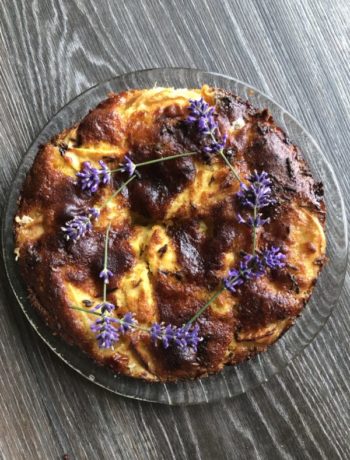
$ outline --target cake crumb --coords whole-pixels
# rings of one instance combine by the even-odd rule
[[[14,251],[15,257],[15,261],[18,261],[20,255],[20,251],[19,247],[16,247]]]
[[[16,223],[18,223],[20,225],[27,225],[33,222],[33,218],[27,215],[23,215],[22,217],[16,216],[15,219]]]

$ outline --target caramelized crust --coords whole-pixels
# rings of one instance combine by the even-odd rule
[[[196,90],[164,88],[130,91],[111,95],[77,125],[65,131],[41,148],[24,184],[14,227],[20,268],[33,304],[51,329],[69,343],[78,346],[99,363],[127,375],[152,381],[164,381],[197,377],[220,371],[225,364],[236,364],[264,350],[281,336],[293,323],[308,300],[325,259],[325,212],[322,184],[315,182],[297,147],[291,143],[266,110],[259,111],[229,92],[204,86]],[[242,251],[251,252],[252,239],[250,229],[238,223],[237,216],[242,210],[236,195],[240,185],[220,157],[202,155],[205,140],[185,121],[189,100],[202,97],[215,108],[221,134],[228,134],[227,153],[242,179],[254,170],[269,172],[276,204],[263,213],[271,221],[257,233],[257,247],[280,246],[287,258],[286,268],[278,271],[270,271],[258,280],[243,284],[234,295],[225,290],[199,319],[201,342],[197,353],[172,349],[165,350],[152,344],[147,334],[139,331],[125,334],[112,350],[99,350],[90,326],[94,318],[86,313],[70,309],[71,305],[83,306],[82,301],[101,302],[102,286],[98,275],[103,263],[104,236],[107,223],[111,222],[108,265],[114,274],[108,286],[108,299],[117,305],[116,316],[132,311],[141,325],[148,326],[155,321],[169,323],[179,326],[188,321],[216,290],[228,269],[237,264]],[[124,181],[121,173],[114,174],[112,183],[91,196],[79,190],[74,177],[85,160],[96,166],[101,159],[115,169],[127,154],[137,163],[189,151],[199,154],[140,168],[141,177],[134,181],[105,207],[90,233],[75,243],[66,242],[60,229],[72,216],[93,206],[98,207]]]

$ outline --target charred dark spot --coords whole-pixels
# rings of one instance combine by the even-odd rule
[[[165,253],[167,250],[168,245],[166,243],[165,245],[158,249],[158,251],[157,251],[160,256],[162,257]]]
[[[141,284],[142,280],[140,279],[132,286],[135,288],[136,288]]]
[[[118,100],[118,96],[107,99],[99,104],[94,110],[90,111],[88,115],[82,120],[78,127],[77,134],[77,145],[81,145],[85,143],[107,142],[115,146],[120,140],[123,132],[119,116],[115,110],[114,111],[116,101]]]
[[[289,273],[289,277],[291,282],[291,289],[297,294],[301,293],[300,292],[300,288],[295,276],[296,275],[290,274]]]
[[[215,180],[215,176],[213,174],[210,178],[210,179],[208,183],[209,187]]]
[[[184,279],[184,273],[182,272],[175,272],[174,275],[175,278],[180,281]]]
[[[195,219],[185,220],[177,223],[170,227],[168,231],[171,237],[174,239],[177,252],[186,278],[192,280],[205,286],[210,285],[216,285],[219,281],[214,272],[222,267],[222,259],[223,255],[233,243],[235,236],[234,222],[228,221],[221,221],[218,217],[217,221],[209,222],[210,232],[205,235],[200,229],[199,222]]]
[[[281,292],[274,293],[267,290],[263,289],[260,280],[246,283],[240,289],[241,293],[237,319],[242,328],[250,329],[254,329],[265,326],[269,323],[285,319],[291,316],[296,316],[302,307],[294,295],[285,292]]]
[[[295,176],[293,167],[291,161],[290,157],[286,158],[286,165],[288,176],[291,178],[289,179],[295,180]]]
[[[314,185],[314,190],[316,195],[320,198],[322,198],[324,195],[324,187],[322,182],[316,182]]]
[[[245,102],[239,97],[225,91],[219,91],[216,100],[216,110],[219,115],[225,117],[231,122],[241,117],[244,117],[249,114],[254,113],[250,104]]]
[[[144,216],[156,219],[162,219],[167,207],[172,199],[179,193],[194,179],[196,170],[193,161],[191,157],[183,157],[172,161],[167,161],[148,166],[142,168],[142,180],[132,182],[129,187],[130,199],[132,211]],[[131,158],[137,163],[164,156],[158,151],[152,149],[133,152]]]
[[[92,307],[93,303],[92,301],[88,299],[85,299],[81,302],[87,307]]]
[[[282,140],[285,144],[289,146],[290,145],[292,145],[292,143],[288,137],[286,136],[284,136]]]
[[[68,148],[68,145],[65,143],[60,143],[58,146],[59,152],[61,156],[64,156]]]
[[[29,268],[33,268],[42,263],[42,257],[41,252],[42,248],[39,247],[39,243],[35,242],[37,243],[30,244],[27,248],[25,254],[26,264]]]
[[[271,130],[270,126],[266,125],[267,124],[258,123],[257,125],[257,129],[260,134],[264,135],[270,132]]]

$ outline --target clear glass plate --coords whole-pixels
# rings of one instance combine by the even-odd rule
[[[310,343],[325,324],[339,297],[343,284],[347,262],[347,227],[343,202],[341,192],[333,170],[314,140],[294,118],[280,106],[254,88],[232,78],[217,74],[191,69],[174,69],[168,68],[139,71],[119,76],[90,88],[63,107],[44,128],[32,144],[24,158],[12,185],[4,215],[2,232],[3,254],[8,278],[20,306],[31,324],[48,346],[65,362],[83,376],[97,384],[117,394],[137,399],[167,404],[190,404],[214,401],[223,398],[236,396],[266,381],[273,375],[279,373]],[[275,344],[266,352],[247,362],[235,367],[227,367],[220,374],[193,381],[165,384],[144,382],[115,374],[107,368],[100,367],[78,349],[69,346],[52,334],[39,317],[28,300],[25,287],[22,283],[14,257],[14,244],[12,232],[12,225],[23,181],[34,160],[39,146],[64,129],[81,120],[87,112],[105,98],[109,92],[117,92],[134,88],[147,88],[155,86],[192,87],[199,87],[204,84],[230,90],[258,107],[268,107],[277,122],[288,134],[291,140],[299,146],[311,167],[315,177],[324,183],[328,213],[327,220],[327,253],[329,260],[319,279],[311,300],[294,326]]]

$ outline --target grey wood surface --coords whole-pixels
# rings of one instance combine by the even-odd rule
[[[33,138],[58,109],[83,90],[114,75],[142,68],[169,66],[197,67],[231,75],[258,87],[294,114],[317,140],[336,170],[346,199],[349,192],[350,119],[349,114],[350,0],[263,0],[259,1],[201,0],[85,0],[1,0],[0,10],[0,205],[5,204],[7,192],[22,157]],[[246,395],[214,404],[189,407],[159,406],[116,397],[86,381],[58,360],[37,337],[18,310],[9,289],[1,265],[0,309],[0,456],[5,459],[60,459],[67,453],[70,459],[261,459],[350,459],[350,340],[350,281],[348,273],[340,302],[324,329],[300,357],[279,376]]]

